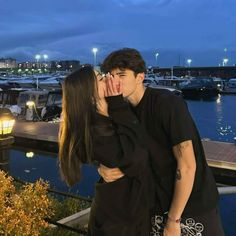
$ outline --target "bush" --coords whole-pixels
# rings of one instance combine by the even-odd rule
[[[16,188],[13,183],[13,178],[6,175],[5,171],[0,171],[0,235],[4,235],[25,236],[30,235],[35,236],[39,235],[41,230],[48,227],[48,223],[43,218],[48,218],[53,215],[52,205],[52,201],[48,198],[47,193],[48,183],[39,180],[34,183],[26,184]]]

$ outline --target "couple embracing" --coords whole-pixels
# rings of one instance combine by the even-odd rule
[[[106,57],[101,67],[101,71],[95,69],[89,65],[84,65],[66,77],[63,84],[62,120],[60,125],[59,140],[59,166],[64,179],[70,186],[79,181],[81,163],[92,163],[98,166],[98,171],[101,177],[95,186],[95,195],[91,208],[88,232],[88,236],[188,236],[224,236],[217,205],[218,194],[213,175],[208,167],[198,131],[183,99],[166,90],[161,89],[145,88],[143,84],[146,69],[144,60],[136,49],[124,48],[113,52]]]

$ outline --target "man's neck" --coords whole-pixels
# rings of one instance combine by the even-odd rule
[[[129,97],[127,99],[132,105],[133,106],[137,106],[141,100],[145,92],[146,88],[147,87],[141,86],[140,85],[140,89],[139,87],[135,92],[136,93],[134,93]]]

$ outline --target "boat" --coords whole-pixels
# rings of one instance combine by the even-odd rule
[[[149,84],[147,87],[149,87],[157,89],[164,89],[169,91],[173,93],[178,96],[182,96],[182,91],[178,89],[175,87],[159,85],[154,82],[154,83]]]
[[[56,89],[58,90],[50,91],[49,92],[47,98],[47,99],[46,103],[41,112],[41,119],[44,121],[51,121],[57,119],[59,119],[61,114],[62,108],[62,90],[60,89]]]
[[[55,77],[51,77],[49,78],[48,78],[42,81],[39,81],[38,87],[41,89],[47,90],[58,89],[61,87],[61,82],[60,84],[59,78]]]
[[[49,91],[43,90],[29,90],[27,91],[21,92],[19,95],[17,104],[21,109],[21,115],[23,116],[27,116],[27,110],[29,111],[31,108],[31,111],[35,114],[32,114],[32,119],[36,120],[40,120],[41,119],[39,114],[41,114],[41,111],[45,105],[46,104]],[[30,108],[29,105],[28,107],[27,102],[33,102]]]
[[[236,78],[232,78],[230,79],[229,80],[229,81],[225,83],[224,89],[222,91],[223,94],[236,94]]]
[[[21,109],[17,104],[18,98],[20,93],[25,91],[25,89],[19,88],[13,88],[6,84],[4,85],[6,86],[1,85],[0,92],[0,108],[6,108],[10,109],[13,115],[16,116],[20,115],[21,111]]]
[[[193,78],[189,80],[179,84],[179,88],[181,89],[183,97],[187,99],[210,99],[215,98],[218,96],[219,92],[219,90],[216,84],[214,83],[212,78]]]

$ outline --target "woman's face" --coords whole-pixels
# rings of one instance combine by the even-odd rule
[[[106,89],[105,76],[101,74],[101,73],[95,70],[94,70],[96,77],[96,87],[97,91],[95,92],[97,92],[95,97],[98,97],[100,99],[104,99],[106,94]]]

